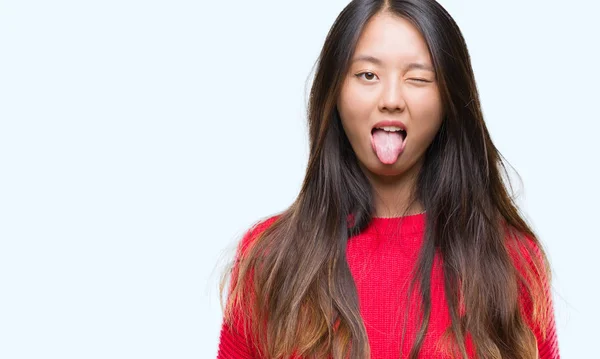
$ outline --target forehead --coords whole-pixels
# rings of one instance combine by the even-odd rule
[[[385,64],[394,65],[398,64],[400,65],[410,61],[416,61],[431,65],[430,56],[427,44],[419,31],[410,21],[395,15],[385,12],[376,15],[368,21],[360,36],[354,52],[355,58],[366,56],[370,56],[378,58]]]

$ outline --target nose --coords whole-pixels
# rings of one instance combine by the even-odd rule
[[[399,81],[395,80],[391,80],[384,83],[383,87],[381,91],[379,107],[381,111],[394,112],[399,111],[403,111],[406,105],[403,96],[402,90]]]

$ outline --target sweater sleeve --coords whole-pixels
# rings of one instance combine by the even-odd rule
[[[526,318],[536,338],[538,347],[539,359],[560,359],[557,333],[553,300],[548,279],[544,277],[542,282],[544,285],[544,295],[543,300],[545,300],[548,306],[548,324],[546,330],[546,335],[544,339],[543,337],[541,328],[533,323],[532,316],[532,305],[529,296],[522,296]],[[541,259],[540,247],[534,243],[529,237],[526,237],[529,245],[533,250],[534,254],[540,259]],[[522,252],[526,259],[531,263],[531,259],[528,253],[523,248]]]
[[[244,335],[242,331],[239,330],[239,326],[232,327],[223,322],[221,327],[217,359],[258,359],[251,345],[248,337]],[[236,321],[238,318],[234,318]]]
[[[252,348],[249,335],[244,330],[245,327],[242,314],[239,309],[234,307],[232,311],[231,326],[223,317],[220,334],[217,359],[253,359],[257,358]],[[244,235],[237,248],[231,275],[230,282],[234,283],[237,279],[239,259],[249,243],[252,236],[252,229],[250,229]],[[231,287],[228,292],[227,302],[230,302]]]
[[[248,323],[245,318],[241,309],[235,307],[232,311],[232,325],[228,325],[224,318],[222,322],[219,339],[217,359],[259,359],[260,357],[255,345],[252,342]],[[238,245],[234,261],[231,277],[231,284],[237,280],[238,268],[237,264],[246,251],[250,243],[269,225],[274,221],[277,216],[273,216],[265,220],[257,222],[246,232]],[[230,300],[228,295],[227,301]]]

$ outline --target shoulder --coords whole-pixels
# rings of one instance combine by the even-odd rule
[[[519,299],[525,307],[528,314],[533,314],[528,312],[536,302],[548,303],[551,299],[551,289],[552,273],[549,261],[542,243],[534,234],[514,230],[509,232],[506,245],[518,277]]]
[[[271,215],[255,220],[245,231],[238,245],[238,256],[243,255],[260,235],[276,221],[283,214],[274,214],[276,215]]]
[[[543,277],[548,274],[549,266],[545,252],[544,246],[541,242],[535,235],[512,230],[512,231],[507,232],[507,247],[510,256],[519,272],[532,270],[539,276]]]

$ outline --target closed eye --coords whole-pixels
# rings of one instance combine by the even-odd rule
[[[426,83],[431,81],[429,81],[424,79],[414,78],[409,79],[412,80],[419,82],[424,82]]]

